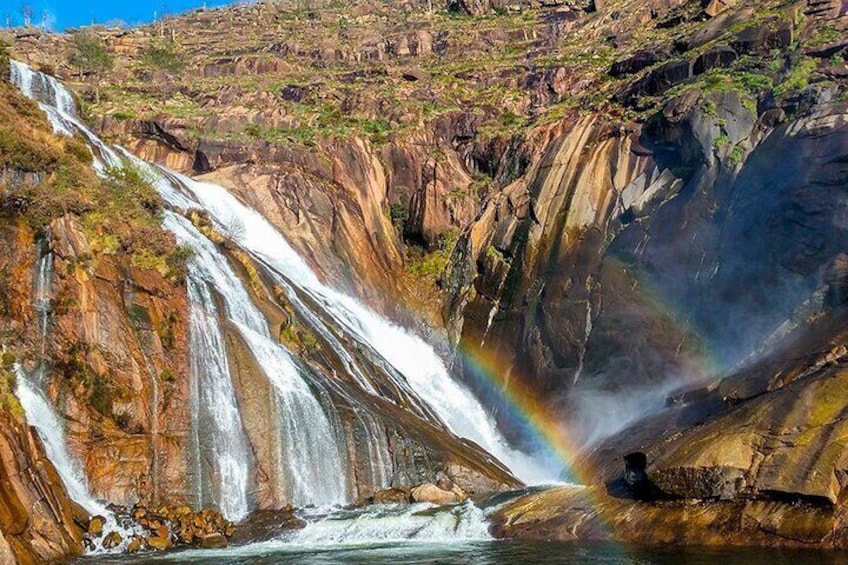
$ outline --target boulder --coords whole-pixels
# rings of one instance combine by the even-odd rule
[[[282,89],[281,94],[282,99],[291,102],[302,102],[307,96],[309,92],[308,92],[307,88],[295,85],[288,85]]]
[[[389,488],[375,493],[370,499],[370,503],[375,504],[402,504],[410,502],[410,493],[408,490],[399,488]]]
[[[619,78],[637,73],[640,71],[660,62],[666,58],[665,54],[654,49],[638,51],[631,56],[617,61],[612,64],[608,72],[612,77]]]
[[[166,550],[172,548],[172,543],[169,538],[164,538],[156,536],[151,537],[147,538],[147,545],[152,548],[156,550]]]
[[[220,549],[225,548],[229,545],[227,539],[222,533],[213,533],[204,536],[201,540],[201,547],[205,549]]]
[[[737,54],[730,46],[717,46],[708,50],[697,58],[693,65],[693,74],[698,75],[702,74],[712,69],[725,68],[730,67],[737,59]]]
[[[711,17],[715,17],[736,6],[738,0],[709,0],[704,12]]]
[[[794,35],[791,22],[774,19],[770,19],[762,23],[745,28],[738,33],[732,45],[739,52],[749,54],[765,54],[774,49],[784,49],[789,47],[792,43]]]
[[[425,483],[412,489],[411,493],[411,497],[414,502],[426,502],[438,505],[445,505],[456,504],[462,501],[461,496],[455,492],[442,489],[431,483]]]
[[[126,553],[136,553],[140,551],[144,548],[145,544],[144,538],[135,534],[131,539],[126,549]]]
[[[123,540],[121,534],[116,531],[112,531],[103,539],[102,543],[102,547],[107,550],[113,549],[119,546]]]
[[[304,528],[306,523],[291,512],[272,510],[257,510],[250,514],[246,520],[242,521],[237,529],[226,532],[229,542],[238,545],[267,541],[278,538],[285,532]]]
[[[103,535],[103,530],[105,522],[105,518],[98,515],[91,518],[88,524],[87,529],[87,533],[93,537],[98,538]]]
[[[626,97],[631,99],[640,95],[653,96],[659,95],[675,85],[689,80],[693,75],[693,65],[691,61],[687,60],[679,60],[666,63],[650,72],[644,77],[631,85],[626,94]]]
[[[157,537],[166,538],[170,538],[170,530],[168,526],[163,524],[159,526],[159,527],[155,529],[155,533]]]
[[[632,487],[637,487],[647,481],[647,475],[646,471],[647,463],[647,456],[642,452],[633,452],[624,456],[625,466],[625,471],[624,478],[626,483]]]

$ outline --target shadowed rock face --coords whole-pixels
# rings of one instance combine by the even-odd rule
[[[601,483],[584,490],[557,489],[526,497],[504,507],[495,519],[501,535],[547,539],[621,539],[644,544],[683,543],[714,545],[750,545],[846,547],[845,478],[845,388],[847,384],[844,313],[843,309],[776,343],[773,352],[699,394],[690,394],[683,404],[613,436],[585,455],[582,465]],[[653,490],[650,500],[634,501],[633,493],[621,488],[625,475],[623,455],[637,449],[648,457],[647,476]]]
[[[756,122],[734,95],[701,95],[701,102],[716,106],[714,117],[684,99],[675,102],[639,136],[603,131],[589,121],[575,122],[566,134],[554,137],[527,175],[489,203],[461,243],[448,276],[454,296],[450,317],[467,348],[485,342],[512,354],[512,363],[535,389],[563,396],[580,427],[598,427],[599,421],[581,422],[581,405],[591,412],[597,407],[579,400],[650,385],[660,389],[694,383],[745,358],[825,284],[825,271],[839,263],[848,236],[844,219],[848,124],[840,108],[829,108],[775,129]],[[727,146],[715,147],[718,135],[728,138]],[[690,171],[679,179],[672,171]],[[730,150],[739,152],[735,163]]]

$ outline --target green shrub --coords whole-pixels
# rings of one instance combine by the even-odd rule
[[[779,98],[791,94],[802,91],[809,85],[809,81],[813,72],[817,67],[816,60],[806,57],[797,64],[793,66],[790,72],[787,76],[774,90],[774,95]]]
[[[399,231],[403,231],[405,224],[409,217],[409,212],[403,204],[399,202],[395,202],[390,205],[389,216],[392,223]]]
[[[71,39],[71,52],[69,58],[69,62],[73,67],[77,68],[80,74],[88,73],[99,75],[111,69],[113,62],[112,58],[106,50],[101,38],[92,32],[78,32],[73,35]]]
[[[732,149],[729,155],[729,162],[734,165],[741,164],[745,156],[745,152],[744,148],[740,145],[735,145]]]
[[[443,273],[449,261],[458,240],[458,233],[451,231],[440,236],[435,250],[425,254],[418,258],[411,260],[407,265],[407,272],[416,276],[423,277],[437,278]]]
[[[0,38],[0,81],[8,82],[10,78],[10,58],[8,52],[8,47],[6,43]]]
[[[4,368],[9,369],[13,366],[16,361],[16,355],[12,352],[8,351],[4,351],[0,357],[0,365]]]
[[[102,415],[108,417],[112,417],[113,412],[112,407],[115,396],[115,392],[105,376],[98,374],[93,374],[90,378],[86,379],[90,386],[90,390],[89,403],[92,408]]]
[[[144,56],[144,63],[150,67],[169,73],[178,73],[185,67],[185,62],[176,44],[172,42],[163,40],[161,41],[154,41],[147,49]]]

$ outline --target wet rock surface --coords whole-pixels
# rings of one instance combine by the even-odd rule
[[[295,509],[289,507],[288,509],[278,510],[268,510],[256,511],[250,514],[247,519],[240,523],[229,540],[232,545],[242,545],[250,543],[266,541],[277,538],[284,533],[288,531],[300,529],[306,526],[306,523],[295,514]]]
[[[194,511],[187,506],[161,506],[154,508],[149,508],[144,505],[136,505],[131,509],[110,504],[110,510],[113,514],[115,521],[108,521],[101,516],[95,516],[89,519],[84,542],[89,549],[101,549],[111,552],[137,553],[143,551],[162,551],[183,546],[193,546],[208,549],[226,548],[237,530],[235,525],[225,519],[219,512],[210,509]],[[117,526],[120,530],[108,529]]]

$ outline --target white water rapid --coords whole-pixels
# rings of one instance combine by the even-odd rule
[[[284,348],[272,339],[265,319],[253,303],[242,282],[216,247],[182,216],[166,212],[163,226],[176,235],[179,242],[190,247],[195,253],[189,264],[189,291],[192,304],[193,364],[197,364],[197,372],[207,377],[200,394],[201,405],[216,413],[213,425],[222,430],[215,441],[223,461],[220,465],[231,472],[221,484],[242,494],[230,495],[245,499],[235,507],[240,510],[226,515],[241,518],[246,512],[248,447],[243,433],[217,317],[212,291],[218,293],[224,300],[226,317],[237,330],[275,389],[279,405],[281,438],[278,459],[285,468],[287,498],[296,504],[327,504],[345,501],[345,464],[336,438],[327,416],[303,379],[294,360]]]

